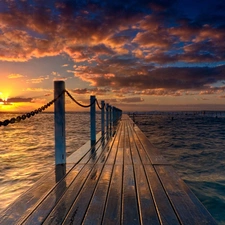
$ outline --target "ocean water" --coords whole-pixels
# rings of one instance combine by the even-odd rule
[[[189,186],[196,195],[209,211],[219,224],[225,224],[225,128],[225,113],[189,113],[180,112],[166,113],[155,112],[153,113],[136,113],[134,118],[136,123],[151,141],[174,167],[180,176]],[[0,212],[31,186],[54,165],[54,118],[52,113],[42,113],[19,123],[11,124],[6,127],[0,127]],[[90,136],[89,126],[90,124],[89,113],[66,113],[66,140],[67,154],[69,155],[89,140]],[[17,116],[19,114],[0,113],[0,121]],[[97,132],[100,131],[100,114],[97,114]]]
[[[54,166],[54,117],[53,113],[42,113],[18,123],[11,124],[5,127],[0,126],[0,213],[5,208],[30,187],[49,170],[51,170]],[[67,155],[69,155],[87,142],[90,138],[90,122],[89,113],[66,113],[66,149]],[[0,113],[0,121],[1,121],[15,117],[22,114]],[[96,131],[100,132],[100,114],[96,114]]]
[[[136,114],[134,117],[136,123],[149,139],[153,145],[159,149],[161,153],[173,166],[179,175],[187,184],[220,225],[225,224],[225,113],[221,112],[217,113],[213,112],[209,113],[200,113],[186,112],[158,113],[140,114]]]

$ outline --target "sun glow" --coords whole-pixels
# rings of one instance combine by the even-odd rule
[[[1,102],[0,105],[0,111],[7,111],[11,112],[12,111],[17,111],[15,109],[15,105],[11,103],[6,103],[8,102],[4,103]]]
[[[13,103],[9,102],[8,101],[9,95],[8,93],[4,93],[0,92],[0,110],[5,111],[10,111],[14,109],[15,107]]]
[[[6,93],[3,94],[1,91],[0,94],[0,102],[4,104],[7,104],[7,102],[9,95],[8,93],[4,94]]]

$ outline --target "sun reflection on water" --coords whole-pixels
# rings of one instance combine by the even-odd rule
[[[54,166],[54,117],[52,113],[41,113],[29,119],[24,120],[23,122],[11,124],[5,127],[4,126],[0,127],[0,206],[0,211],[2,210],[30,187],[42,176]],[[72,113],[70,114],[66,114],[66,142],[67,154],[69,155],[83,145],[89,138],[89,113]],[[0,121],[14,117],[22,114],[13,113],[0,113]],[[100,131],[100,122],[97,126],[97,130]]]

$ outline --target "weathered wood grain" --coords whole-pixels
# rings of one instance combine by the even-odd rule
[[[171,166],[160,165],[156,165],[158,166],[155,166],[156,170],[164,188],[172,204],[178,217],[182,224],[188,225],[197,224],[203,224],[201,225],[208,224],[206,225],[212,224],[210,225],[216,224],[214,220],[208,212],[194,195],[188,187],[184,182],[185,181],[181,180],[175,171]]]
[[[102,220],[102,224],[113,225],[121,224],[121,219],[122,191],[121,193],[122,188],[123,170],[123,166],[118,164],[113,167],[113,172],[110,184],[108,196],[107,197],[105,209]]]
[[[86,225],[90,224],[91,225],[92,225],[94,221],[95,224],[99,224],[101,223],[104,211],[105,204],[107,196],[112,173],[112,169],[113,165],[105,165],[102,172],[98,184],[97,182],[97,186],[93,195],[90,203],[86,212],[84,220],[82,223]]]

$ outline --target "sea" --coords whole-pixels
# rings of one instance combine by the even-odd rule
[[[130,116],[149,139],[154,146],[158,148],[161,153],[173,166],[179,175],[187,184],[219,224],[225,224],[225,117],[225,112],[209,112],[205,111],[197,112],[155,112],[142,112],[128,113]],[[41,113],[30,118],[20,122],[0,127],[0,216],[2,211],[20,195],[27,190],[54,165],[54,113]],[[88,141],[90,137],[90,120],[88,112],[72,112],[66,114],[66,143],[67,155],[71,154]],[[0,113],[0,121],[17,117],[23,114],[7,113]],[[97,112],[96,123],[96,132],[100,131],[100,114]]]

